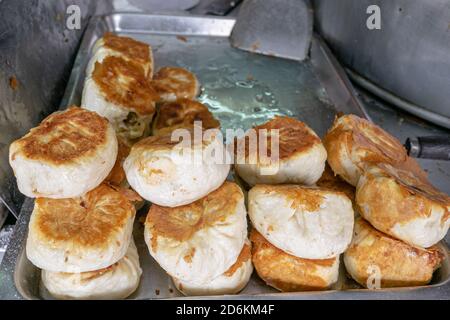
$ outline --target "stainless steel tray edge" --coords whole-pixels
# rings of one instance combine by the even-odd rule
[[[363,289],[333,290],[318,292],[247,294],[225,296],[191,297],[177,297],[173,299],[238,299],[249,300],[272,299],[412,299],[441,299],[450,297],[450,276],[448,247],[442,242],[446,257],[444,268],[441,272],[445,277],[440,283],[422,287],[370,290]],[[23,206],[12,238],[0,268],[0,299],[35,299],[39,298],[36,294],[39,284],[39,270],[33,267],[25,256],[25,245],[28,223],[32,211],[33,199],[26,199]],[[227,37],[227,31],[231,31],[234,24],[234,19],[187,16],[168,16],[120,13],[94,18],[87,29],[79,50],[87,52],[92,45],[92,40],[95,33],[111,30],[125,32],[129,30],[136,32],[128,22],[140,18],[158,21],[167,28],[160,33],[180,33],[184,35],[212,35],[211,25],[219,25],[222,29],[217,36]],[[319,68],[317,76],[334,104],[341,110],[361,114],[366,112],[354,94],[351,84],[342,69],[318,36],[316,34],[313,40],[311,61],[315,68]],[[84,55],[78,53],[67,88],[76,88],[79,81],[83,81],[84,75],[85,61],[79,57]],[[61,104],[62,108],[66,107],[69,101],[74,101],[74,96],[80,94],[67,89]],[[173,19],[185,26],[191,24],[195,25],[189,28],[179,29],[171,27]],[[202,30],[204,25],[208,26],[209,30]],[[147,32],[158,32],[149,28]]]

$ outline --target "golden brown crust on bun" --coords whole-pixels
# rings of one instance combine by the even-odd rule
[[[119,138],[118,141],[118,153],[116,161],[114,165],[114,166],[105,181],[113,185],[120,186],[126,181],[126,177],[125,172],[122,165],[124,161],[129,154],[131,149],[123,140]]]
[[[129,37],[119,36],[109,32],[106,32],[103,37],[105,47],[119,52],[125,56],[129,59],[137,64],[146,64],[150,63],[150,55],[151,49],[149,45],[145,43],[141,42]],[[149,72],[151,75],[152,71]]]
[[[267,156],[271,156],[271,146],[272,140],[270,134],[270,130],[278,130],[279,134],[279,158],[282,160],[293,156],[294,155],[307,151],[316,144],[321,144],[319,137],[304,123],[296,119],[284,116],[276,116],[275,118],[261,125],[254,127],[257,132],[261,130],[267,130],[268,137],[267,146]],[[248,139],[246,139],[246,144],[245,148],[246,158],[249,154]],[[257,136],[259,140],[259,134]]]
[[[401,241],[387,235],[377,230],[362,218],[358,218],[355,223],[355,231],[352,243],[344,254],[344,259],[347,270],[354,279],[363,286],[367,287],[367,281],[371,272],[377,268],[380,272],[380,281],[381,287],[397,287],[422,285],[426,284],[431,280],[433,272],[439,267],[443,257],[442,252],[436,247],[432,247],[428,249],[423,249],[411,246]]]
[[[135,215],[135,211],[134,207],[125,196],[111,187],[103,184],[82,197],[70,199],[57,199],[37,198],[35,204],[35,225],[38,231],[40,237],[49,242],[69,242],[75,245],[80,245],[86,247],[102,247],[110,245],[110,240],[114,235],[122,230],[129,219]]]
[[[332,284],[328,279],[321,276],[319,268],[334,268],[337,260],[338,262],[340,257],[322,260],[303,259],[288,254],[274,246],[269,242],[259,233],[254,228],[249,235],[252,242],[252,260],[255,268],[259,276],[269,285],[281,291],[287,292],[317,290],[322,290],[326,289]]]
[[[225,221],[227,215],[234,214],[237,202],[242,200],[243,194],[240,188],[234,183],[225,181],[222,186],[209,194],[207,196],[187,205],[172,208],[168,207],[164,207],[153,204],[148,213],[145,224],[153,236],[151,242],[154,251],[157,251],[157,245],[158,237],[170,238],[179,241],[185,241],[189,239],[198,231],[204,228],[208,228],[221,221]]]
[[[316,185],[322,189],[327,189],[335,191],[343,192],[354,204],[355,201],[355,191],[356,193],[355,187],[346,182],[338,176],[334,174],[334,173],[328,164],[326,164],[324,172],[321,177],[317,182]]]
[[[381,163],[369,168],[361,178],[357,188],[356,199],[361,215],[373,224],[377,229],[401,239],[411,244],[424,247],[428,247],[437,242],[445,236],[449,223],[450,197],[433,187],[428,181],[418,178],[413,172],[400,169],[388,164]],[[424,221],[420,225],[416,224],[420,221]]]
[[[220,123],[214,117],[207,107],[199,102],[187,99],[180,99],[175,102],[167,102],[161,105],[153,126],[153,135],[162,135],[170,133],[175,129],[184,128],[192,128],[195,121],[202,121],[202,129],[220,128]]]
[[[163,67],[155,74],[152,83],[156,90],[160,96],[160,101],[173,101],[182,98],[193,99],[197,96],[199,89],[198,81],[194,74],[185,69],[177,67]]]
[[[107,101],[130,111],[133,111],[140,115],[152,115],[155,111],[155,102],[159,98],[157,93],[144,73],[141,67],[137,66],[133,63],[117,56],[108,56],[101,62],[96,62],[92,76],[93,79],[99,88],[104,97]]]
[[[243,248],[240,253],[236,261],[224,274],[225,276],[230,277],[246,262],[250,259],[251,259],[251,244],[249,243],[245,243]]]
[[[355,186],[360,175],[367,165],[378,163],[387,163],[413,171],[419,177],[426,178],[426,174],[420,167],[416,161],[408,156],[406,151],[402,144],[394,137],[378,126],[365,119],[360,118],[354,115],[345,115],[335,119],[334,123],[324,138],[324,144],[328,154],[328,162],[335,173],[338,174],[351,184]]]
[[[17,151],[11,155],[11,159],[14,160],[18,152],[26,158],[33,160],[44,161],[53,164],[61,164],[74,162],[83,157],[95,153],[101,146],[105,144],[107,139],[108,121],[94,112],[73,106],[64,111],[54,113],[43,120],[39,126],[32,128],[28,134],[22,138],[14,142]]]

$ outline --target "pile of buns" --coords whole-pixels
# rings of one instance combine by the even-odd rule
[[[117,176],[118,144],[115,132],[107,120],[96,113],[77,107],[71,107],[64,111],[55,113],[44,119],[38,127],[31,129],[28,134],[10,145],[10,163],[14,171],[20,191],[29,197],[36,198],[33,211],[30,219],[26,250],[27,257],[33,264],[42,269],[42,282],[51,294],[57,298],[78,299],[124,298],[132,293],[138,286],[141,273],[137,251],[132,239],[132,232],[135,212],[133,192],[109,181],[108,176]]]
[[[235,165],[236,172],[251,188],[248,193],[248,213],[253,226],[250,238],[253,244],[252,255],[253,264],[259,276],[269,285],[281,291],[321,290],[329,288],[338,281],[340,261],[340,255],[347,249],[352,237],[354,218],[352,202],[345,193],[335,189],[316,186],[325,169],[327,153],[320,139],[314,131],[301,121],[286,117],[277,117],[255,128],[259,145],[260,139],[266,139],[268,150],[275,143],[279,146],[278,161],[263,161],[259,148],[253,150],[245,144],[245,155],[237,158]],[[253,157],[257,162],[249,160]]]
[[[287,117],[277,117],[255,128],[258,148],[249,148],[247,136],[236,140],[234,145],[242,147],[243,153],[234,157],[234,171],[242,186],[227,180],[231,165],[205,156],[212,153],[230,157],[229,149],[222,140],[219,123],[205,105],[195,100],[200,85],[194,74],[179,67],[164,67],[154,74],[153,56],[150,45],[128,38],[107,33],[97,42],[87,68],[81,108],[74,106],[51,115],[10,146],[10,160],[20,191],[28,197],[37,198],[30,220],[26,249],[28,259],[42,270],[42,283],[54,297],[64,299],[115,299],[127,297],[138,288],[142,272],[132,233],[137,207],[145,200],[152,202],[145,221],[144,238],[150,254],[168,274],[179,291],[186,295],[236,294],[246,286],[255,267],[260,279],[280,291],[325,290],[338,282],[341,253],[348,273],[365,287],[374,267],[379,269],[382,287],[427,284],[444,256],[435,245],[449,229],[449,197],[432,187],[419,165],[409,157],[397,140],[375,125],[352,115],[338,117],[322,143],[316,133],[303,122]],[[180,140],[174,140],[180,129],[191,138],[199,129],[203,138],[180,148]],[[267,161],[260,155],[261,147],[270,155],[275,144],[277,148],[277,161]],[[247,207],[251,225],[248,236]]]
[[[422,285],[430,282],[434,272],[440,265],[444,256],[436,244],[445,237],[450,225],[449,213],[450,207],[450,197],[433,187],[416,161],[408,156],[404,148],[397,139],[370,122],[352,115],[346,115],[337,118],[325,137],[324,142],[328,152],[328,162],[335,173],[356,188],[356,205],[361,216],[357,218],[351,245],[344,254],[344,262],[348,272],[355,281],[366,287],[390,287]]]

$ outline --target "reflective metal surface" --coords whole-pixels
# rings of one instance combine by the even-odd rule
[[[327,93],[346,89],[344,75],[338,70],[321,70],[321,68],[332,68],[332,64],[317,62],[334,60],[326,57],[327,51],[321,49],[321,42],[315,37],[311,59],[301,63],[253,54],[231,48],[228,43],[228,37],[234,23],[234,19],[225,19],[190,17],[169,17],[145,15],[116,14],[95,20],[88,29],[81,45],[61,106],[65,107],[68,103],[79,103],[84,76],[84,71],[92,45],[98,37],[108,30],[130,35],[153,45],[156,67],[167,65],[177,65],[189,68],[198,76],[203,87],[200,100],[208,104],[215,115],[220,119],[223,128],[249,127],[262,122],[275,114],[285,114],[297,117],[311,125],[321,136],[332,123],[336,110],[335,106],[344,106],[352,96],[352,91],[334,94],[332,99]],[[450,275],[448,249],[442,244],[446,257],[444,265],[436,273],[430,286],[374,291],[362,289],[346,275],[342,263],[339,281],[331,290],[322,292],[280,293],[267,286],[254,274],[250,282],[240,295],[215,298],[260,299],[264,298],[285,299],[309,299],[412,298],[428,298],[433,299],[449,295]],[[40,270],[33,266],[26,257],[24,248],[29,220],[33,205],[33,199],[26,199],[14,233],[0,269],[0,298],[27,299],[51,298],[40,283]],[[139,299],[180,298],[170,279],[149,254],[143,239],[141,217],[145,216],[147,208],[143,208],[136,218],[134,234],[144,272],[139,289],[130,298]],[[330,76],[322,78],[318,74]],[[362,112],[355,107],[354,112]]]
[[[435,123],[450,128],[450,54],[450,27],[449,23],[450,5],[449,0],[397,0],[393,1],[381,0],[314,0],[315,22],[317,28],[343,64],[369,81],[373,88],[377,87],[382,88],[375,94],[388,93],[396,99],[389,101],[395,105]],[[365,12],[370,5],[378,5],[381,12],[381,30],[370,30],[365,26],[369,15]]]
[[[410,113],[420,117],[443,127],[450,129],[450,117],[443,116],[437,113],[433,112],[418,106],[401,98],[394,94],[384,89],[358,74],[350,69],[346,68],[346,71],[351,79],[360,86],[371,92],[381,98],[387,102],[404,110]]]
[[[302,61],[308,57],[309,51],[311,44],[313,24],[313,15],[311,9],[304,0],[283,0],[282,4],[277,0],[246,0],[240,7],[235,26],[231,34],[230,41],[233,46],[240,49],[272,56]]]
[[[112,8],[108,1],[70,0],[28,1],[2,0],[0,4],[0,143],[0,196],[13,213],[17,214],[24,197],[18,192],[11,169],[8,162],[8,151],[10,143],[24,134],[46,116],[57,109],[58,104],[62,96],[81,37],[91,15],[108,12]],[[65,27],[66,23],[66,8],[72,4],[78,5],[81,13],[80,30],[69,30]]]

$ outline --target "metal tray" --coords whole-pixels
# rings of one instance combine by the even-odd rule
[[[235,20],[227,18],[116,13],[108,16],[96,17],[91,21],[81,44],[61,105],[61,109],[71,104],[79,104],[84,80],[84,72],[94,42],[107,31],[128,35],[153,45],[155,66],[176,65],[188,68],[198,76],[203,88],[199,100],[207,104],[221,123],[223,128],[247,128],[265,121],[277,113],[296,117],[308,123],[319,135],[323,135],[332,122],[337,111],[366,115],[354,93],[352,87],[345,74],[328,49],[316,34],[313,39],[310,59],[302,63],[248,53],[231,48],[228,41]],[[446,255],[445,263],[436,273],[430,285],[412,288],[384,289],[375,291],[363,289],[347,276],[342,262],[339,280],[330,290],[317,292],[281,293],[264,284],[255,273],[247,286],[239,295],[214,297],[207,298],[244,299],[363,299],[372,298],[387,299],[410,298],[427,298],[434,299],[450,297],[450,270],[448,249],[443,242],[441,246]],[[0,269],[0,298],[19,299],[51,299],[40,281],[40,270],[33,266],[25,255],[25,243],[29,219],[33,206],[33,199],[26,198],[15,231]],[[141,221],[148,209],[148,205],[137,213],[134,234],[143,270],[140,287],[129,299],[181,298],[181,294],[176,290],[170,279],[149,254],[143,239],[143,226]]]

